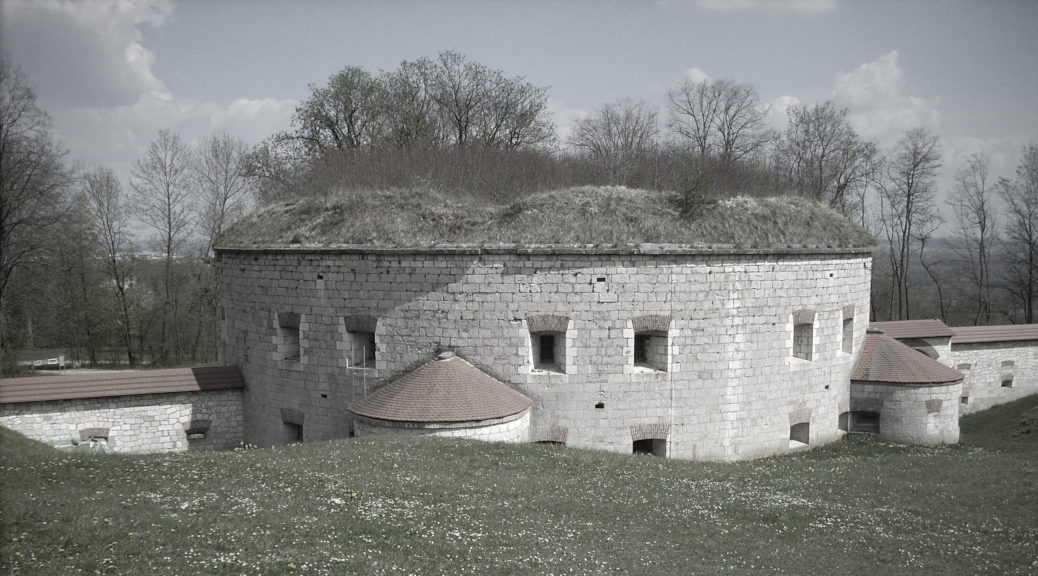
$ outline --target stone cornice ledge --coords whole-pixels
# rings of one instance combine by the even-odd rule
[[[277,244],[223,245],[213,248],[217,253],[330,253],[399,255],[408,254],[529,254],[582,255],[836,255],[859,254],[872,256],[874,247],[792,246],[766,247],[741,247],[730,244],[673,244],[651,243],[625,244],[577,244],[573,245],[545,244],[422,244],[405,247],[353,244]]]

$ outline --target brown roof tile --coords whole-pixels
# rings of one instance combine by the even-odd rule
[[[1019,341],[1026,340],[1038,340],[1038,324],[1025,324],[1019,325],[978,326],[958,327],[952,328],[953,333],[952,344]]]
[[[363,399],[350,405],[349,410],[358,415],[375,419],[410,422],[454,422],[477,421],[501,418],[519,413],[531,406],[531,400],[455,356],[433,360],[372,393]]]
[[[867,333],[865,345],[851,378],[852,382],[867,384],[893,384],[911,386],[925,386],[954,383],[963,380],[963,374],[934,360],[922,353],[897,341],[888,334],[871,330]]]
[[[16,403],[84,398],[93,398],[162,393],[190,392],[241,388],[245,386],[241,373],[236,366],[188,368],[154,370],[141,370],[0,379],[0,403]]]
[[[896,321],[882,322],[871,322],[868,327],[881,330],[895,339],[912,338],[951,337],[953,333],[952,329],[939,320],[935,319]]]

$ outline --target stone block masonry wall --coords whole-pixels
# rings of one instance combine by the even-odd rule
[[[51,444],[83,439],[81,432],[92,429],[92,434],[106,430],[110,451],[132,453],[231,449],[243,442],[242,390],[222,390],[205,392],[158,394],[6,404],[0,405],[0,424],[35,440]],[[192,426],[203,421],[209,425],[202,438],[188,440],[186,432]]]
[[[852,404],[862,405],[880,413],[879,436],[898,442],[929,445],[944,443],[950,444],[957,443],[959,438],[959,398],[962,391],[962,382],[957,382],[949,385],[931,386],[915,386],[860,384],[851,384]]]
[[[650,245],[636,250],[541,248],[322,249],[318,248],[222,249],[220,255],[225,361],[239,364],[246,380],[245,423],[247,441],[264,446],[289,441],[282,410],[299,411],[305,441],[349,436],[348,405],[447,349],[535,401],[530,416],[531,441],[548,440],[549,431],[565,430],[567,445],[632,452],[632,428],[650,426],[667,431],[668,455],[680,458],[738,460],[788,451],[792,415],[810,423],[810,445],[838,439],[838,415],[848,407],[850,372],[863,344],[868,311],[871,258],[869,252],[714,251]],[[536,369],[528,319],[547,316],[568,318],[564,334],[558,335],[560,370]],[[664,352],[655,357],[663,369],[634,365],[634,319],[647,316],[668,317]],[[350,368],[345,317],[374,317],[375,358],[367,369]],[[813,311],[811,361],[793,358],[794,312]],[[299,359],[285,359],[280,353],[279,314],[299,313]],[[843,351],[843,324],[849,306],[855,319],[851,354]]]
[[[519,443],[529,441],[529,429],[530,412],[526,411],[520,415],[488,422],[448,424],[426,424],[399,422],[377,421],[361,417],[355,417],[355,428],[356,436],[372,436],[393,434],[420,435],[454,438],[463,438],[487,441]]]
[[[1038,393],[1038,341],[1011,341],[982,343],[952,344],[950,354],[941,357],[941,361],[965,374],[959,408],[960,414],[965,415],[1032,394]]]

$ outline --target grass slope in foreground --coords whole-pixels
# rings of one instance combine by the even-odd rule
[[[712,574],[737,573],[836,574],[1033,574],[1038,572],[1038,395],[962,419],[962,445],[930,448],[895,445],[856,435],[830,446],[793,455],[735,464],[682,462],[535,445],[508,445],[415,438],[364,439],[218,454],[189,453],[145,456],[72,457],[0,429],[2,529],[0,565],[4,574],[492,574]]]

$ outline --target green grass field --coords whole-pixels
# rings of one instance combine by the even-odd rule
[[[536,445],[507,445],[415,438],[361,439],[228,453],[188,453],[142,456],[70,456],[0,429],[1,569],[4,574],[228,574],[860,574],[1038,574],[1038,395],[1024,400],[962,419],[962,444],[929,448],[896,445],[861,436],[793,455],[733,464],[684,462]]]

